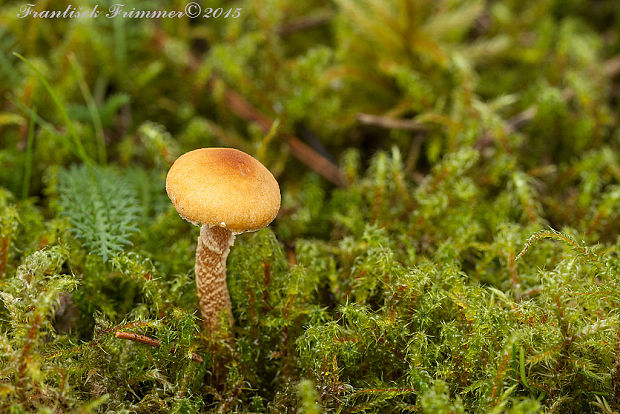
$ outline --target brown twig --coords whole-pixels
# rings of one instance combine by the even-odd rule
[[[346,181],[342,172],[337,166],[297,138],[289,134],[284,134],[291,155],[337,186],[346,187]],[[224,93],[224,99],[226,104],[236,115],[246,120],[257,123],[264,133],[268,133],[273,122],[271,119],[262,113],[245,99],[242,95],[230,89],[225,88]],[[167,34],[161,30],[157,30],[153,36],[153,40],[156,48],[163,50],[168,39]],[[187,53],[187,65],[190,70],[194,72],[200,70],[201,66],[200,59],[192,53]],[[211,123],[212,130],[217,137],[228,144],[241,147],[240,142],[233,143],[234,137],[226,136],[223,130],[214,129]],[[217,77],[213,76],[206,84],[212,89],[216,83]]]
[[[537,105],[533,105],[512,117],[506,122],[505,132],[507,135],[513,133],[526,123],[532,120],[536,116],[538,108]],[[615,57],[605,62],[603,71],[605,75],[611,77],[620,72],[620,57]],[[475,146],[477,149],[481,149],[492,144],[494,141],[490,133],[486,132],[476,143]],[[575,95],[574,91],[570,89],[564,89],[561,94],[564,101],[569,100]]]
[[[293,156],[329,181],[338,186],[342,187],[346,187],[346,181],[342,172],[337,166],[304,143],[298,138],[289,134],[284,134],[290,152]],[[227,89],[224,92],[224,99],[227,106],[238,116],[248,121],[256,123],[266,135],[269,131],[273,121],[268,117],[256,108],[241,95],[235,91]]]
[[[620,73],[620,55],[618,55],[604,62],[603,67],[603,72],[606,76],[611,77],[613,77]]]
[[[116,331],[120,329],[125,329],[143,326],[151,324],[153,322],[145,321],[139,321],[130,323],[120,326],[116,326],[101,330],[96,333],[95,338],[86,344],[87,348],[94,347],[99,345],[103,336],[112,332]],[[65,355],[68,353],[80,353],[84,351],[80,346],[76,346],[68,350],[62,350],[47,354],[44,358],[49,359],[55,358],[61,355]]]
[[[245,152],[251,152],[252,150],[250,145],[245,141],[230,131],[225,130],[215,123],[210,121],[205,121],[211,133],[225,146],[233,147],[241,150]]]
[[[161,346],[161,341],[147,336],[128,332],[120,331],[115,332],[115,338],[130,340],[142,343],[158,348]],[[203,358],[199,355],[192,352],[191,357],[192,360],[198,362],[203,362]],[[176,347],[171,348],[171,353],[175,353]]]
[[[427,128],[425,124],[412,120],[401,119],[361,113],[357,115],[358,121],[364,124],[377,126],[388,129],[398,129],[414,131],[425,131]],[[535,118],[538,109],[536,104],[531,106],[508,119],[504,130],[507,135],[514,133],[526,123]],[[620,56],[616,56],[603,63],[603,73],[608,77],[613,77],[620,72]],[[490,132],[486,132],[478,139],[474,148],[481,149],[492,144],[494,140]],[[573,97],[575,93],[572,89],[564,89],[561,94],[563,100],[567,101]]]
[[[376,126],[388,129],[399,129],[413,131],[425,131],[428,127],[424,124],[413,120],[407,119],[393,118],[391,117],[375,115],[363,113],[359,113],[357,116],[357,120],[363,124]]]
[[[333,18],[333,14],[330,12],[323,12],[312,15],[303,17],[286,23],[281,25],[277,30],[277,34],[282,37],[287,36],[299,31],[313,28],[327,23]]]
[[[412,140],[408,155],[406,159],[404,170],[406,173],[414,172],[413,171],[416,166],[419,156],[421,148],[422,143],[425,138],[426,134],[416,134]]]
[[[507,135],[513,133],[523,125],[531,120],[536,116],[538,108],[536,104],[534,104],[523,111],[510,118],[506,123],[505,132]],[[606,76],[611,78],[620,73],[620,56],[616,56],[603,63],[603,74]],[[488,132],[481,136],[476,143],[474,148],[481,149],[492,144],[494,141],[490,133]],[[573,97],[575,93],[572,89],[564,89],[561,93],[563,100],[567,101]]]

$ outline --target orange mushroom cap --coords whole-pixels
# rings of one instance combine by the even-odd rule
[[[281,200],[279,185],[269,170],[257,160],[244,152],[230,148],[204,148],[188,152],[180,156],[169,170],[166,181],[166,192],[182,218],[195,224],[224,227],[235,233],[257,230],[271,223],[279,211]]]

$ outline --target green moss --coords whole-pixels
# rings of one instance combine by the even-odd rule
[[[10,0],[0,13],[0,94],[6,98],[0,106],[0,412],[156,412],[449,413],[620,412],[620,130],[617,92],[620,14],[617,1],[515,1],[389,0],[278,0],[217,2],[208,7],[242,8],[238,19],[17,19],[21,3]],[[235,322],[230,340],[217,342],[201,329],[194,277],[194,256],[198,229],[181,219],[165,195],[166,171],[179,154],[203,146],[235,146],[258,157],[277,176],[282,192],[282,210],[270,228],[237,237],[228,260],[228,281]],[[334,186],[320,163],[306,161],[293,135],[340,168],[346,186]],[[127,3],[127,7],[175,9],[185,5],[155,0]],[[116,338],[116,332],[144,335],[143,342]],[[278,123],[256,126],[265,117]],[[57,8],[54,1],[36,7]]]

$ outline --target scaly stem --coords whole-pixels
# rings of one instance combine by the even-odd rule
[[[224,317],[229,325],[233,324],[230,298],[226,283],[226,261],[231,247],[234,243],[235,236],[230,230],[220,227],[210,227],[204,224],[201,228],[197,244],[195,270],[198,296],[204,325],[208,332],[213,332],[218,329]]]

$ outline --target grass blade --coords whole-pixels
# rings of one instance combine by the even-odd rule
[[[54,90],[42,74],[30,61],[20,54],[16,52],[13,52],[14,55],[25,63],[31,68],[43,85],[51,97],[60,112],[62,118],[67,128],[75,146],[75,149],[69,148],[86,164],[92,164],[93,162],[86,152],[79,137],[76,132],[64,106],[61,102]]]
[[[32,165],[32,150],[34,135],[35,120],[35,116],[31,115],[30,117],[27,137],[26,158],[24,168],[23,180],[22,193],[22,198],[24,199],[28,198],[31,177]],[[36,113],[36,108],[33,108],[33,113]]]

